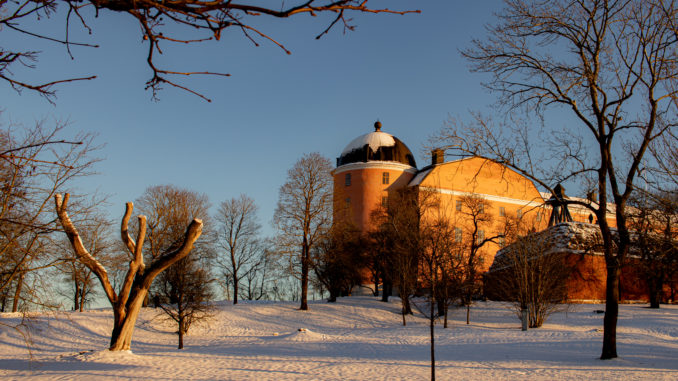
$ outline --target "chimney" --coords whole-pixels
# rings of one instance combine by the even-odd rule
[[[444,152],[442,149],[438,148],[433,150],[432,149],[431,154],[432,158],[431,165],[433,166],[444,163]]]

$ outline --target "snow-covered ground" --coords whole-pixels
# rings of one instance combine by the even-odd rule
[[[32,359],[26,350],[23,338],[14,330],[0,325],[0,376],[3,380],[18,379],[134,379],[156,380],[179,379],[220,380],[412,380],[427,379],[430,373],[428,320],[418,314],[408,318],[408,325],[403,328],[397,299],[390,303],[383,303],[371,297],[339,298],[338,303],[312,302],[309,311],[298,311],[296,303],[278,302],[243,303],[235,306],[222,302],[209,322],[192,327],[183,350],[176,350],[175,326],[155,317],[158,313],[152,309],[143,310],[135,330],[131,352],[115,353],[107,351],[112,314],[109,308],[82,313],[66,312],[39,315],[34,321]],[[439,380],[501,380],[534,379],[678,380],[678,306],[664,306],[659,310],[651,310],[641,305],[621,305],[618,329],[618,359],[607,361],[598,360],[601,348],[603,315],[593,312],[602,305],[578,305],[552,316],[544,327],[523,332],[514,314],[501,303],[479,302],[472,310],[471,325],[464,324],[465,311],[452,309],[450,328],[436,327],[437,376]],[[16,315],[3,314],[0,323],[13,324],[20,320]]]

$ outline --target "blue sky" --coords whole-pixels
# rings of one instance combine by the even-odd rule
[[[357,30],[344,34],[339,26],[319,40],[314,39],[329,23],[329,15],[314,17],[303,15],[285,20],[257,19],[252,24],[278,40],[293,52],[289,55],[271,43],[259,38],[257,48],[236,29],[227,30],[220,41],[186,46],[163,44],[165,52],[156,62],[176,70],[203,70],[230,73],[232,77],[195,77],[181,82],[213,99],[211,103],[179,90],[167,88],[160,93],[160,102],[153,101],[143,85],[151,74],[145,63],[147,45],[142,42],[138,25],[130,17],[102,11],[98,18],[87,18],[93,31],[91,37],[75,24],[71,28],[71,39],[100,44],[100,48],[75,48],[72,61],[63,47],[3,30],[3,45],[42,50],[35,69],[14,71],[34,82],[97,74],[97,80],[59,85],[55,105],[28,91],[18,94],[0,82],[0,103],[3,124],[11,120],[29,126],[39,119],[71,121],[67,135],[82,131],[98,134],[96,141],[106,146],[99,153],[104,160],[95,167],[99,174],[77,182],[80,192],[98,190],[111,195],[111,217],[117,219],[122,215],[124,202],[138,198],[149,185],[172,184],[208,194],[213,206],[242,192],[255,199],[260,207],[260,218],[267,234],[274,234],[270,224],[278,195],[278,188],[284,183],[287,170],[305,153],[317,151],[333,160],[354,137],[370,131],[376,118],[382,121],[384,130],[400,138],[412,149],[421,168],[428,160],[424,146],[450,116],[465,118],[471,110],[490,110],[495,98],[481,87],[482,75],[470,73],[458,50],[468,47],[472,38],[483,38],[485,24],[494,21],[493,12],[501,10],[501,1],[371,1],[369,5],[394,9],[421,9],[421,15],[351,14]],[[28,26],[61,37],[64,32],[64,13]]]

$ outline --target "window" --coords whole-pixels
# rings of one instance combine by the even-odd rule
[[[348,172],[345,176],[345,186],[350,186],[351,184],[351,174],[349,173]]]
[[[347,197],[345,200],[345,204],[346,208],[350,208],[351,204],[351,200],[350,197]]]
[[[506,241],[504,236],[500,236],[498,239],[498,245],[502,248],[506,246]]]
[[[462,229],[458,227],[455,227],[454,231],[455,233],[455,241],[457,242],[461,242],[462,240]]]
[[[462,202],[459,200],[457,200],[455,206],[457,211],[461,211],[462,209]]]
[[[389,172],[383,172],[382,175],[382,184],[389,184]]]
[[[485,212],[485,204],[481,202],[479,205],[479,213],[482,214]]]
[[[541,221],[541,212],[537,212],[536,217],[536,221],[539,222]]]
[[[505,207],[499,207],[499,216],[504,217],[505,215]]]
[[[521,219],[523,215],[522,209],[518,209],[516,212],[516,217],[519,219]]]
[[[382,208],[383,207],[387,207],[388,203],[388,197],[386,196],[382,196],[381,201]]]
[[[476,243],[479,244],[485,239],[485,235],[484,230],[478,230],[477,235]]]

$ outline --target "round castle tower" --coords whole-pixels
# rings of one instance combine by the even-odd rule
[[[333,171],[334,181],[334,215],[335,221],[340,218],[347,218],[351,221],[363,232],[370,230],[370,213],[380,205],[385,205],[389,192],[406,186],[417,172],[415,160],[410,150],[402,141],[390,134],[381,131],[381,124],[378,120],[374,125],[375,131],[357,137],[348,144],[337,159],[337,168]]]

